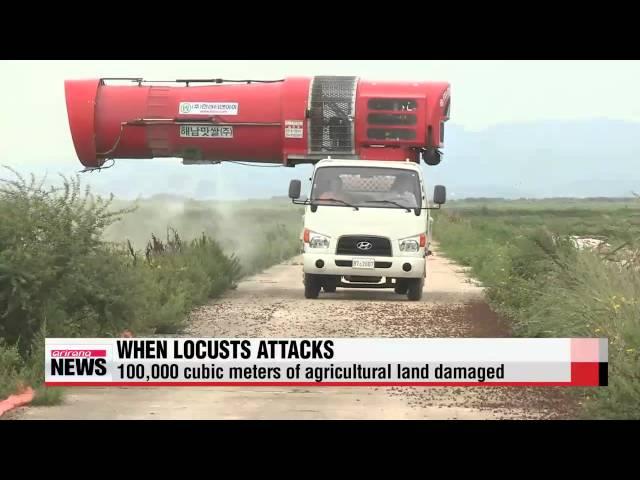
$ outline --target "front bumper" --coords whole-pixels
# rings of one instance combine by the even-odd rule
[[[399,278],[420,278],[425,276],[425,269],[426,265],[424,256],[371,257],[365,258],[374,258],[376,267],[372,269],[352,268],[352,260],[358,256],[338,255],[327,253],[312,253],[308,252],[303,254],[303,272],[309,274],[316,274],[342,276],[359,276],[376,277]],[[408,272],[402,267],[406,264],[410,264],[411,268]],[[323,266],[318,268],[317,264],[318,260],[323,261]]]

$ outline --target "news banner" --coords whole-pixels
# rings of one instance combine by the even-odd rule
[[[195,338],[47,338],[45,346],[46,385],[53,386],[607,386],[608,340],[600,338],[515,339],[511,338],[290,338],[283,339]]]

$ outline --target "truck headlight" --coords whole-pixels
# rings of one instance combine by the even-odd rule
[[[309,244],[310,248],[320,248],[325,249],[329,247],[330,240],[329,237],[322,235],[316,234],[312,234],[310,240]]]
[[[399,250],[402,252],[418,252],[420,248],[426,246],[426,235],[424,234],[414,236],[399,240]]]
[[[330,237],[317,233],[305,229],[304,236],[304,240],[308,243],[310,248],[317,249],[325,249],[329,248],[330,241]]]
[[[419,244],[417,239],[405,239],[399,241],[399,245],[400,251],[405,252],[418,252],[419,248]]]

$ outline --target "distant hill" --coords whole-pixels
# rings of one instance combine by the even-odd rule
[[[601,119],[579,121],[550,121],[500,125],[477,131],[468,130],[454,124],[446,125],[444,157],[442,163],[435,167],[424,167],[429,184],[446,184],[449,198],[484,197],[527,198],[556,197],[626,197],[640,190],[640,123]],[[297,177],[307,184],[311,171],[309,164],[293,168],[277,167],[249,167],[227,163],[208,166],[183,166],[178,159],[161,160],[118,160],[112,169],[81,175],[83,182],[88,183],[97,191],[127,198],[148,197],[153,195],[178,196],[206,199],[267,198],[286,196],[289,180]],[[75,158],[70,158],[68,164],[27,167],[16,162],[9,164],[23,172],[33,172],[40,175],[48,171],[50,180],[58,182],[57,173],[73,174],[82,168]],[[10,172],[3,172],[2,177],[10,176]]]
[[[425,170],[432,182],[446,184],[449,192],[456,197],[549,197],[630,196],[632,191],[640,190],[640,123],[596,119],[585,121],[552,121],[502,125],[475,132],[453,125],[447,125],[445,155],[441,164],[435,168]]]

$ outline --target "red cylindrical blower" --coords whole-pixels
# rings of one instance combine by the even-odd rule
[[[69,80],[65,82],[66,103],[73,142],[80,162],[88,168],[101,167],[107,159],[171,157],[182,158],[185,163],[205,163],[225,161],[241,161],[284,164],[313,163],[325,157],[426,162],[432,165],[439,163],[444,140],[444,124],[450,117],[450,85],[445,82],[372,82],[353,77],[317,76],[313,77],[294,77],[276,81],[207,79],[203,80],[177,80],[173,82],[148,82],[138,78],[117,79]]]

